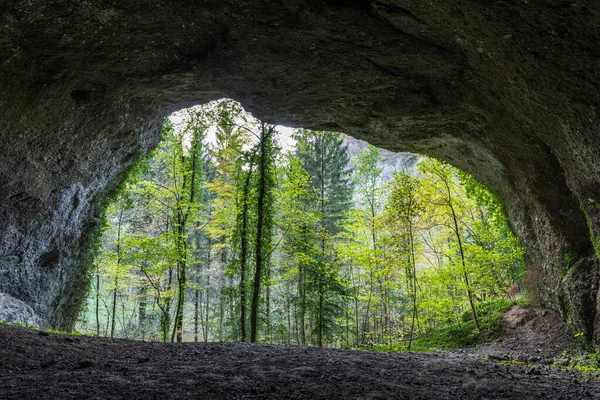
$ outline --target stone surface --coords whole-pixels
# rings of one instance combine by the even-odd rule
[[[40,320],[31,307],[23,302],[10,296],[0,293],[0,321],[7,322],[12,324],[16,323],[25,324],[36,327],[40,326]]]
[[[586,259],[587,271],[599,269],[592,244],[600,244],[600,123],[597,112],[600,101],[600,10],[595,0],[426,0],[297,0],[275,1],[207,0],[203,1],[115,0],[6,0],[0,11],[0,291],[31,305],[44,324],[67,329],[72,323],[85,290],[85,252],[97,218],[100,198],[116,186],[128,165],[158,142],[162,118],[173,110],[222,97],[233,97],[263,120],[280,124],[341,131],[393,151],[413,151],[439,157],[477,176],[503,198],[514,229],[527,245],[532,283],[542,303],[564,313],[573,303],[584,332],[592,332],[598,308],[597,296],[583,296],[586,305],[575,305],[565,292],[565,254],[572,260]],[[597,289],[590,273],[586,293]]]

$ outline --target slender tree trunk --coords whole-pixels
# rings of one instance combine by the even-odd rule
[[[294,302],[294,316],[295,336],[296,342],[298,345],[302,344],[301,342],[300,329],[298,326],[298,317],[299,319],[298,313],[298,309],[296,302]]]
[[[326,265],[325,258],[325,233],[326,229],[325,224],[325,162],[325,146],[323,141],[321,145],[320,166],[321,171],[320,182],[321,229],[321,260],[323,271]],[[319,282],[318,285],[318,299],[319,303],[318,310],[317,343],[319,347],[323,347],[323,301],[324,291],[322,279],[322,273],[318,275]]]
[[[118,221],[117,234],[117,258],[115,276],[114,280],[113,299],[112,315],[111,328],[111,338],[115,337],[114,336],[115,328],[116,312],[117,300],[118,276],[119,270],[121,262],[121,230],[123,214],[123,210],[120,210]]]
[[[377,251],[377,239],[375,223],[375,215],[374,200],[372,197],[369,202],[370,203],[371,223],[371,233],[373,257],[373,267],[370,273],[370,287],[369,304],[371,301],[371,297],[374,291],[374,274],[378,272],[379,262]],[[376,325],[378,324],[377,317],[377,313],[379,312],[379,308],[377,306],[373,313],[375,318],[374,325],[374,334],[378,334],[379,329]],[[381,284],[379,292],[381,293]],[[368,308],[367,313],[368,315]]]
[[[110,337],[113,338],[114,336],[115,329],[116,313],[117,293],[118,278],[115,277],[114,282],[115,288],[114,286],[113,293],[113,304],[112,308],[111,329],[111,333]]]
[[[258,311],[263,263],[263,250],[262,250],[264,218],[264,206],[266,190],[266,141],[273,131],[272,127],[268,128],[262,123],[260,142],[260,162],[259,191],[257,201],[257,216],[256,249],[256,264],[253,288],[253,292],[251,308],[251,343],[257,342],[258,324]]]
[[[373,280],[374,282],[373,275],[373,267],[371,266],[369,273],[369,294],[366,306],[365,314],[363,323],[362,342],[365,343],[366,341],[366,335],[370,330],[370,310],[373,292],[373,285],[374,287]]]
[[[100,291],[100,279],[99,266],[99,262],[95,265],[97,266],[96,271],[96,301],[95,306],[96,326],[96,330],[97,336],[100,336],[100,324],[99,313]]]
[[[121,298],[122,312],[122,317],[121,326],[123,334],[124,339],[128,339],[128,332],[126,328],[127,323],[126,325],[125,307],[125,303],[123,300],[123,298]]]
[[[171,321],[171,307],[172,301],[170,293],[171,292],[173,276],[173,268],[169,266],[168,270],[167,297],[165,301],[166,302],[165,309],[163,313],[162,330],[163,328],[163,339],[166,343],[168,339],[168,332],[170,327]]]
[[[208,332],[209,324],[209,317],[210,295],[210,275],[207,275],[206,292],[206,297],[205,314],[204,335],[204,342],[207,343],[208,341],[208,336],[209,330]]]
[[[319,298],[319,306],[318,323],[318,327],[317,325],[318,332],[317,343],[319,347],[323,347],[323,318],[324,296],[324,291],[322,283],[319,283],[319,288],[318,292]]]
[[[210,275],[209,271],[211,264],[212,260],[211,255],[211,240],[209,236],[207,239],[207,249],[208,247],[207,256],[207,271],[205,293],[206,291],[206,311],[204,327],[203,333],[204,343],[208,342],[209,317],[210,292]],[[222,334],[219,331],[218,335]],[[220,321],[222,322],[222,318]]]
[[[219,304],[219,318],[218,331],[218,335],[219,341],[223,341],[224,339],[224,328],[223,330],[224,325],[225,311],[224,297],[222,293],[221,294]]]
[[[441,174],[438,174],[445,186],[447,197],[447,204],[450,209],[453,222],[453,228],[459,247],[459,254],[460,254],[464,278],[471,310],[475,326],[477,331],[480,331],[480,328],[477,314],[472,291],[469,280],[467,271],[464,251],[458,223],[458,219],[454,208],[450,186],[446,177]]]
[[[184,212],[180,207],[177,211],[177,227],[176,225],[178,257],[177,266],[178,293],[175,320],[171,340],[172,341],[182,342],[183,316],[187,283],[187,278],[186,274],[187,266],[187,243],[185,239],[185,225],[186,225]]]
[[[358,348],[360,344],[360,332],[359,323],[360,319],[359,312],[359,291],[361,286],[360,281],[360,276],[357,283],[354,288],[354,293],[355,319],[355,347]],[[354,283],[354,270],[351,268],[352,280]]]
[[[270,283],[270,264],[267,264],[265,269],[266,275],[267,284],[265,289],[266,293],[265,295],[266,323],[266,335],[267,343],[271,343],[272,337],[271,339],[272,331],[271,333],[270,304],[270,296],[271,292]]]
[[[467,271],[464,252],[456,214],[453,206],[450,201],[449,204],[454,224],[454,229],[457,240],[459,247],[459,251],[461,259],[463,274],[467,290],[470,305],[475,326],[477,331],[480,331],[480,327],[477,314],[476,309],[474,302],[473,295],[468,276]],[[448,194],[450,197],[450,192],[448,187]]]
[[[304,268],[302,262],[299,266],[299,274],[300,280],[299,284],[300,294],[300,336],[302,345],[306,345],[306,298],[305,277],[305,273]]]
[[[184,312],[187,288],[187,238],[185,238],[187,221],[191,207],[195,200],[196,190],[197,159],[198,147],[201,143],[195,133],[192,139],[191,160],[189,195],[189,202],[185,210],[181,203],[187,195],[185,192],[187,187],[187,174],[184,174],[182,181],[182,189],[183,193],[176,198],[178,206],[176,210],[177,214],[177,239],[178,261],[177,261],[178,295],[174,327],[171,340],[174,341],[173,335],[179,343],[183,341],[183,316]],[[183,150],[183,144],[180,142],[181,150],[181,164],[186,165],[186,157]]]
[[[146,317],[147,295],[147,288],[145,285],[141,285],[139,293],[140,297],[140,302],[138,306],[138,330],[140,331],[142,339],[144,340],[146,331],[145,327],[146,323]]]
[[[390,350],[392,350],[393,342],[391,326],[390,305],[390,295],[389,290],[390,292],[389,286],[386,286],[386,316],[387,330],[387,334],[389,341]],[[388,275],[387,281],[389,281],[389,277]]]
[[[199,317],[199,292],[201,291],[197,288],[195,289],[194,302],[194,342],[198,343],[198,339]]]
[[[345,329],[346,337],[346,347],[349,348],[349,312],[348,307],[350,306],[346,306],[345,314],[346,318],[346,325]]]
[[[289,298],[288,298],[286,303],[287,305],[287,315],[288,329],[288,333],[287,344],[291,344],[292,325],[291,322],[291,307]]]
[[[240,235],[241,246],[240,257],[240,280],[239,284],[240,298],[240,327],[241,341],[246,342],[246,270],[248,241],[248,231],[247,227],[248,223],[248,201],[251,177],[253,166],[251,162],[250,168],[247,174],[243,191],[242,208],[242,225]]]
[[[410,351],[414,335],[415,326],[415,322],[417,318],[417,288],[416,265],[414,239],[413,225],[411,219],[409,222],[409,237],[411,253],[410,256],[411,263],[412,287],[413,307],[411,327],[408,346],[408,350]]]

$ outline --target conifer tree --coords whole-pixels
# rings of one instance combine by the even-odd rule
[[[298,146],[298,155],[308,173],[312,178],[311,186],[315,193],[316,202],[313,206],[318,212],[318,223],[314,228],[318,233],[318,252],[311,258],[315,261],[307,265],[305,285],[314,295],[312,305],[314,320],[314,329],[317,345],[322,347],[326,341],[326,336],[332,333],[336,329],[335,320],[340,310],[340,296],[345,295],[345,287],[340,281],[338,273],[338,258],[333,244],[336,236],[343,230],[343,223],[347,212],[352,206],[352,186],[347,149],[340,134],[332,132],[321,131],[311,132],[301,131],[297,134]]]

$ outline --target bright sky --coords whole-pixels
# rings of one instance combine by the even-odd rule
[[[277,125],[275,130],[279,133],[276,137],[277,143],[281,148],[284,153],[291,151],[295,145],[295,141],[292,137],[295,128],[293,128]],[[169,119],[176,129],[183,129],[187,116],[187,109],[182,109],[172,114],[168,117]],[[216,126],[211,126],[208,130],[205,140],[206,143],[212,144],[216,142],[216,136],[215,138]],[[253,121],[258,121],[250,114],[243,110]],[[217,101],[209,103],[209,106],[220,101],[219,99]]]

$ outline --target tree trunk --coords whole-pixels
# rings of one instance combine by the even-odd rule
[[[464,252],[460,232],[458,226],[457,217],[453,206],[450,201],[449,204],[454,224],[454,229],[456,237],[458,242],[461,261],[463,269],[463,274],[467,290],[468,297],[476,330],[480,331],[479,321],[474,302],[472,290],[470,284],[468,277],[466,265]],[[448,194],[450,197],[449,187],[448,189]]]
[[[147,302],[147,288],[145,285],[141,285],[139,292],[140,298],[140,302],[138,306],[138,330],[140,331],[142,340],[145,339],[146,310]]]
[[[272,332],[271,334],[270,313],[270,291],[271,293],[270,286],[270,264],[266,264],[266,280],[267,280],[265,300],[266,320],[266,338],[267,343],[271,343],[272,337],[271,339]]]
[[[209,324],[209,316],[210,294],[210,275],[207,275],[206,292],[206,300],[205,315],[204,332],[203,330],[204,336],[204,342],[207,343],[208,341],[208,336],[209,330],[208,332]]]
[[[300,339],[302,345],[306,345],[306,331],[305,327],[306,321],[306,303],[305,272],[304,267],[301,262],[298,267],[299,269],[299,278],[298,287],[300,299]],[[303,228],[306,229],[306,227]]]
[[[266,140],[272,133],[273,127],[268,128],[263,123],[261,127],[260,146],[260,162],[259,191],[257,201],[257,221],[256,244],[256,266],[253,287],[253,292],[251,308],[251,343],[257,342],[258,322],[258,311],[263,263],[263,252],[262,248],[264,217],[264,205],[266,190]]]
[[[320,190],[321,224],[321,260],[323,272],[326,266],[325,257],[325,234],[326,230],[325,221],[325,162],[325,148],[324,141],[322,140],[321,146],[320,163],[321,174],[320,179]],[[323,347],[323,300],[324,292],[322,278],[323,273],[319,274],[318,293],[319,298],[317,335],[317,343],[319,347]]]
[[[411,327],[408,346],[408,350],[410,350],[412,343],[414,334],[415,326],[415,322],[417,318],[417,288],[416,265],[414,241],[414,235],[412,221],[409,221],[409,237],[411,253],[410,255],[412,272],[411,270],[412,280],[413,309]],[[411,215],[411,213],[408,214]]]
[[[182,342],[183,316],[187,283],[187,278],[186,274],[187,266],[187,243],[185,239],[185,219],[184,212],[180,207],[177,212],[177,239],[177,250],[178,254],[177,267],[178,293],[175,320],[171,341]]]
[[[200,289],[196,288],[194,298],[194,342],[198,343],[198,336],[199,316],[199,293]]]
[[[117,232],[117,258],[115,276],[114,280],[113,299],[112,315],[111,328],[111,338],[113,338],[115,330],[116,310],[117,297],[118,279],[118,274],[120,266],[121,260],[121,230],[123,214],[123,210],[121,209],[119,214]]]
[[[246,265],[247,261],[248,235],[247,225],[248,223],[248,202],[250,182],[253,168],[253,164],[250,162],[250,168],[247,174],[243,191],[242,208],[242,226],[240,236],[241,247],[240,256],[240,280],[239,284],[240,298],[240,333],[242,342],[246,342]]]
[[[100,336],[100,327],[99,312],[100,290],[100,280],[99,267],[99,263],[97,263],[96,274],[96,299],[95,308],[96,326],[96,330],[97,336]]]
[[[114,282],[115,288],[114,286],[113,293],[113,304],[112,309],[111,328],[111,332],[110,337],[112,338],[114,337],[115,327],[116,313],[117,293],[118,278],[115,277]]]
[[[171,313],[170,313],[172,301],[170,293],[172,287],[173,269],[172,267],[169,267],[168,270],[167,297],[165,301],[166,302],[165,309],[163,313],[163,317],[161,322],[163,333],[163,341],[167,343],[168,337],[168,333],[171,321]]]

